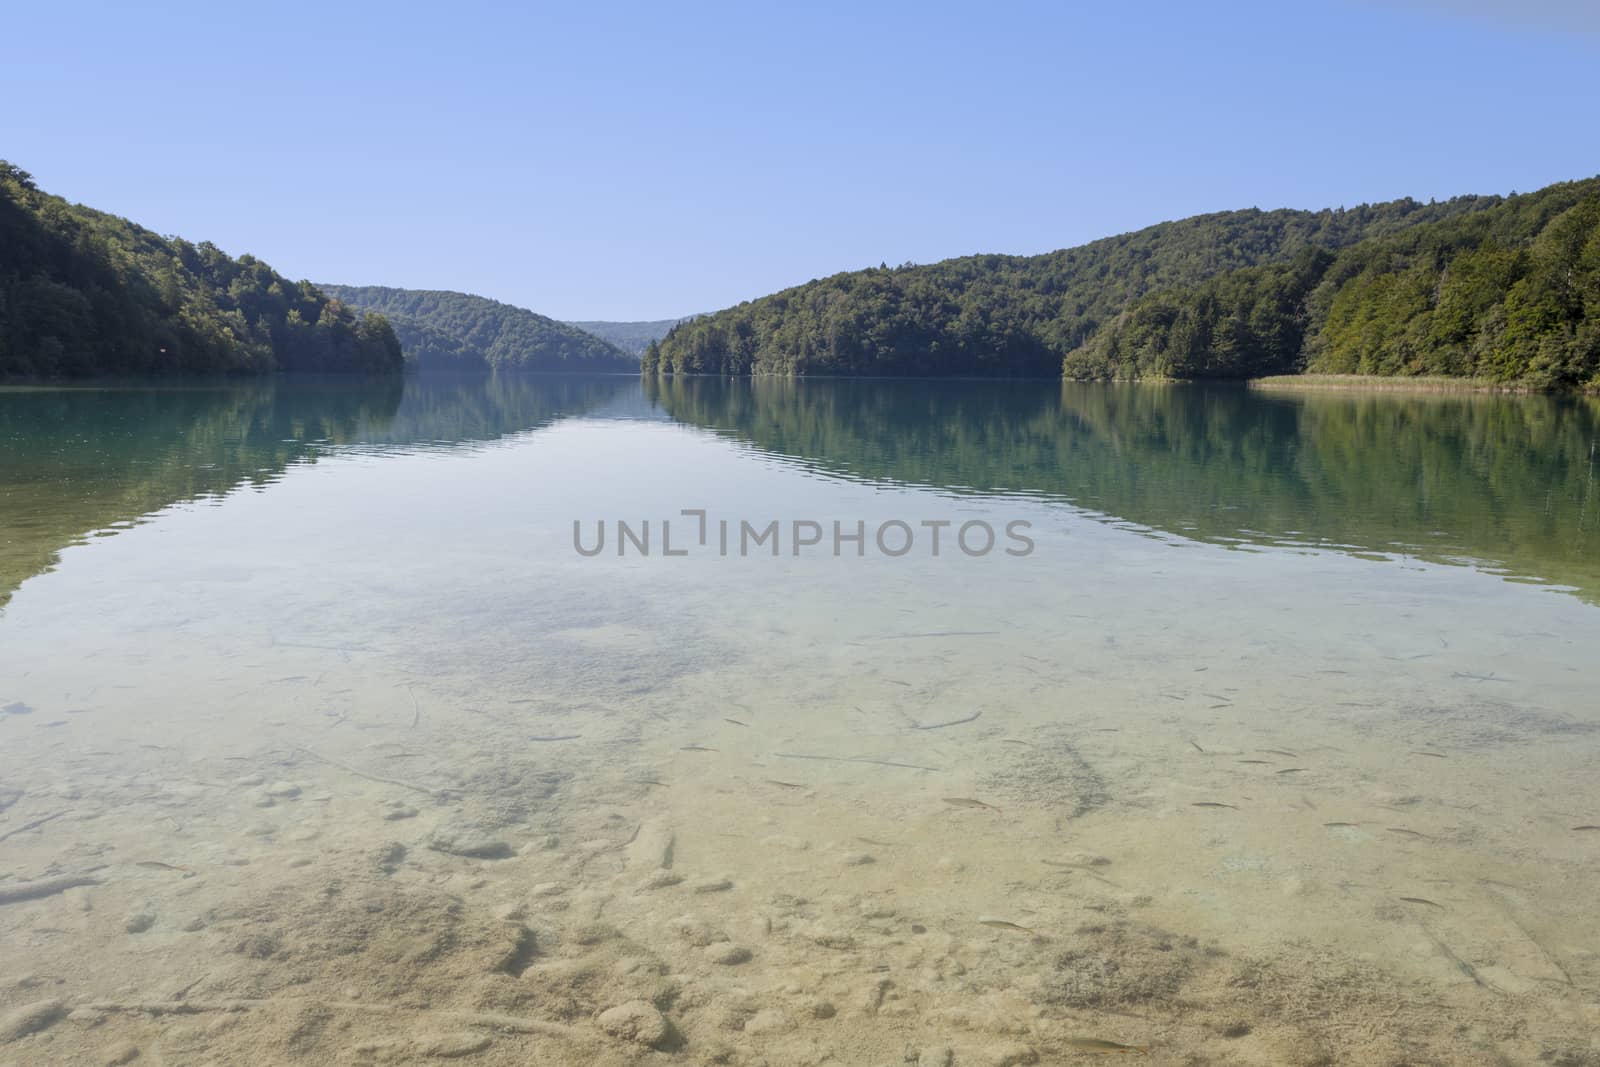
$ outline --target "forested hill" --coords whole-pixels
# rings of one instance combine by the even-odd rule
[[[567,324],[611,343],[637,357],[641,355],[652,341],[659,341],[676,325],[687,320],[687,318],[646,321],[569,321]]]
[[[1240,267],[1288,262],[1309,248],[1339,249],[1366,239],[1481,210],[1500,202],[1498,197],[1463,197],[1429,205],[1409,200],[1326,211],[1248,210],[1197,216],[1039,256],[978,255],[922,266],[883,267],[831,276],[679,325],[643,357],[644,372],[939,375],[1060,376],[1063,360],[1132,301],[1152,291],[1189,285]]]
[[[376,314],[358,317],[307,282],[291,282],[251,255],[231,258],[212,245],[161,236],[119,217],[101,213],[40,191],[26,172],[0,160],[0,376],[54,377],[171,375],[291,371],[395,373],[403,368],[400,346],[388,323]]]
[[[1219,378],[1302,372],[1461,376],[1540,387],[1600,387],[1600,177],[1513,197],[1487,209],[1375,237],[1336,252],[1309,249],[1292,262],[1225,273],[1197,285],[1145,296],[1064,361],[1065,373],[1078,378]]]
[[[425,371],[468,371],[511,370],[577,372],[636,372],[638,359],[610,343],[569,325],[515,306],[460,292],[413,290],[373,286],[324,285],[323,289],[355,307],[383,313],[395,326],[410,366]]]

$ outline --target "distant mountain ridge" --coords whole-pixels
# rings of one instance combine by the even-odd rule
[[[687,316],[680,318],[672,319],[637,321],[579,321],[569,320],[567,324],[603,339],[636,356],[641,356],[650,343],[662,339],[674,326],[699,316]]]
[[[638,359],[613,344],[570,325],[519,307],[461,292],[405,289],[379,286],[324,285],[322,289],[352,307],[381,313],[394,325],[409,367],[424,371],[486,372],[493,370],[560,372],[637,372]]]
[[[1600,363],[1600,241],[1591,218],[1599,216],[1600,178],[1512,197],[1466,196],[1428,205],[1409,199],[1333,211],[1257,210],[1209,213],[1039,256],[972,255],[929,265],[874,268],[822,278],[678,325],[640,359],[642,373],[1128,377],[1242,377],[1312,367],[1349,372],[1489,374],[1559,384],[1581,383]],[[1500,242],[1481,256],[1455,261],[1478,280],[1453,287],[1455,304],[1435,317],[1436,288],[1455,258],[1479,239]],[[1165,295],[1198,301],[1199,310],[1187,316],[1153,310]],[[1171,328],[1168,347],[1183,347],[1188,359],[1164,358],[1161,338]],[[1241,293],[1213,294],[1207,287],[1233,279]],[[1216,318],[1215,328],[1183,333],[1184,324]],[[1516,327],[1484,331],[1478,319],[1504,320]],[[1496,338],[1512,338],[1515,351],[1495,349]],[[1308,331],[1319,315],[1330,330]]]

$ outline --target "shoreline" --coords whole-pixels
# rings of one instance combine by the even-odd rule
[[[1595,392],[1581,387],[1569,390],[1535,385],[1523,382],[1501,382],[1475,378],[1458,378],[1442,376],[1390,376],[1347,374],[1310,374],[1278,375],[1248,379],[1245,384],[1251,389],[1274,390],[1426,392],[1528,395]]]

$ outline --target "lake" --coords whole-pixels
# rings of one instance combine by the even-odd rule
[[[330,1062],[919,1064],[1055,1064],[1126,1043],[1170,1064],[1600,1064],[1600,712],[1592,660],[1600,643],[1600,405],[1594,399],[954,381],[527,378],[0,390],[0,1005],[54,1000],[67,1025],[6,1021],[22,1062],[103,1062],[132,1046],[156,1063]]]

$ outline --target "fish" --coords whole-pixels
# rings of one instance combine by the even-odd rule
[[[1101,1054],[1147,1054],[1149,1050],[1148,1046],[1138,1045],[1131,1045],[1103,1039],[1088,1037],[1071,1037],[1066,1040],[1067,1046],[1080,1051]]]
[[[1443,754],[1431,751],[1413,750],[1411,754],[1421,756],[1443,759],[1448,758]]]
[[[1191,739],[1188,743],[1198,752],[1205,755],[1205,750],[1200,745]]]
[[[1282,775],[1285,774],[1298,773],[1307,770],[1307,768],[1299,767],[1291,767],[1293,768],[1280,769],[1274,773]]]
[[[748,723],[736,719],[724,717],[724,721],[739,726],[747,727]]]
[[[137,861],[135,866],[146,868],[166,870],[177,872],[188,872],[189,868],[158,861]]]
[[[1359,823],[1349,822],[1342,822],[1337,821],[1333,822],[1326,822],[1322,824],[1326,828],[1347,828],[1356,827],[1360,825]]]
[[[1399,899],[1404,902],[1429,906],[1437,909],[1444,910],[1443,906],[1428,899],[1415,897],[1400,897]]]
[[[1039,936],[1036,930],[1021,925],[1007,920],[992,918],[981,918],[977,921],[982,925],[993,928],[1024,932],[1034,936]]]
[[[1399,827],[1390,827],[1385,829],[1389,832],[1419,838],[1427,838],[1426,834],[1405,828]]]
[[[1234,810],[1240,810],[1234,805],[1217,802],[1194,802],[1192,806],[1208,808],[1224,808]]]
[[[1257,750],[1264,753],[1283,756],[1289,758],[1299,758],[1298,754],[1285,750]]]
[[[1600,831],[1600,825],[1586,824],[1570,828],[1574,831]]]
[[[689,745],[687,746],[682,746],[680,751],[706,752],[717,752],[718,750],[713,748],[697,745]]]
[[[637,784],[659,787],[666,787],[666,783],[658,779],[642,778],[634,778],[627,781]]]
[[[1252,759],[1242,759],[1237,761],[1238,763],[1245,764],[1270,765],[1271,761]]]
[[[530,735],[529,740],[536,742],[553,742],[577,739],[582,735]]]
[[[1000,814],[1000,808],[972,798],[957,798],[945,797],[943,802],[959,807],[984,809]]]
[[[772,779],[764,779],[768,783],[785,788],[794,789],[800,789],[807,788],[805,784]]]

